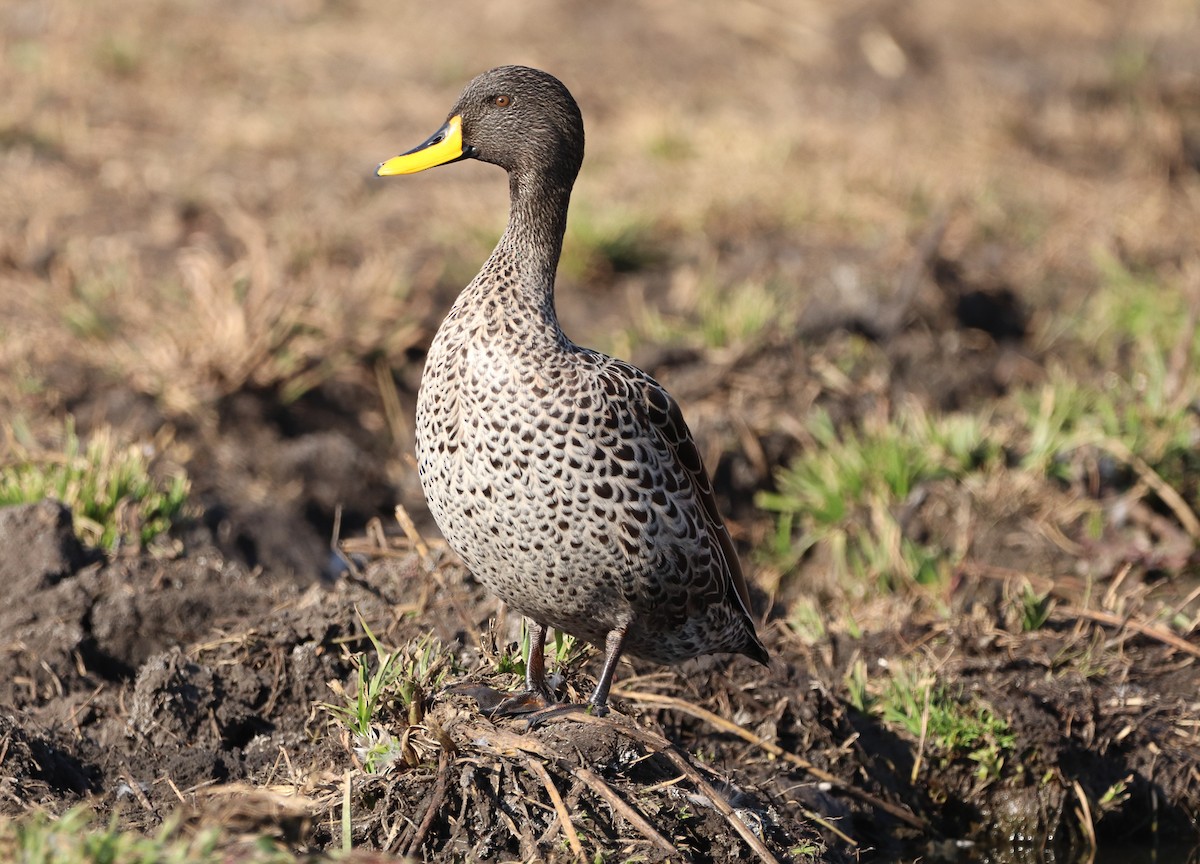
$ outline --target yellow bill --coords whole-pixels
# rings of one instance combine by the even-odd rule
[[[376,172],[377,176],[388,176],[414,173],[464,158],[466,154],[463,149],[461,127],[462,120],[460,115],[455,115],[448,120],[433,136],[415,148],[401,155],[392,158],[379,165]]]

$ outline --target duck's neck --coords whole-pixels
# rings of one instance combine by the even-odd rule
[[[512,174],[510,178],[510,219],[499,245],[509,247],[517,260],[512,261],[525,282],[552,289],[565,231],[571,188],[543,175],[524,175]]]
[[[508,226],[472,288],[477,292],[475,300],[482,308],[514,320],[522,317],[536,328],[557,336],[561,335],[554,306],[554,282],[565,230],[571,187],[544,175],[514,174],[510,175],[510,214]]]

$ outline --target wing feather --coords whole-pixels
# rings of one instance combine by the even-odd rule
[[[737,598],[737,602],[753,627],[748,587],[742,567],[730,534],[718,510],[712,483],[703,463],[702,457],[678,404],[658,382],[637,368],[621,361],[613,361],[632,390],[635,404],[639,403],[645,410],[647,419],[675,458],[675,462],[685,470],[700,504],[709,537],[720,551],[724,565],[722,569],[726,580],[725,593]]]

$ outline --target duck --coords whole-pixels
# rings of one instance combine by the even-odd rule
[[[467,84],[439,129],[416,147],[377,166],[377,176],[405,175],[473,158],[506,170],[511,200],[507,227],[475,278],[462,290],[437,331],[427,353],[416,406],[416,453],[420,482],[431,514],[449,545],[481,584],[527,620],[530,645],[521,704],[554,705],[544,667],[549,627],[601,647],[605,659],[586,709],[604,715],[619,659],[627,655],[669,665],[712,653],[742,654],[766,666],[770,657],[755,629],[748,587],[733,541],[717,507],[714,488],[678,403],[656,379],[628,362],[577,345],[565,335],[555,311],[555,282],[572,191],[585,155],[581,109],[565,85],[550,73],[512,64],[485,71]]]

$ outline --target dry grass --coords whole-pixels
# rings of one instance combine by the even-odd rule
[[[934,256],[955,263],[967,288],[1009,286],[1032,313],[1026,349],[1039,360],[1077,349],[1080,313],[1123,289],[1113,274],[1149,274],[1166,307],[1196,314],[1185,273],[1200,233],[1200,59],[1200,14],[1182,0],[1144,0],[1132,8],[1023,1],[994,10],[940,0],[894,6],[880,2],[659,3],[620,12],[566,7],[543,0],[469,13],[435,4],[398,13],[355,2],[293,0],[212,7],[171,0],[102,3],[20,2],[0,12],[5,97],[0,109],[0,413],[40,429],[97,382],[113,381],[153,398],[166,418],[206,421],[221,398],[247,388],[272,391],[285,403],[334,378],[375,388],[389,370],[411,376],[406,350],[423,344],[454,290],[470,276],[504,222],[506,188],[493,166],[469,164],[388,183],[370,176],[375,163],[419,141],[438,124],[464,81],[487,66],[519,61],[552,69],[574,90],[588,123],[588,158],[577,192],[559,309],[570,333],[583,342],[621,349],[677,341],[700,347],[729,370],[761,341],[791,342],[796,322],[870,320],[902,290],[896,278],[931,225],[945,221]],[[746,451],[763,483],[770,474],[760,442],[773,434],[803,447],[813,403],[824,397],[856,405],[892,387],[885,366],[840,359],[836,342],[805,369],[785,369],[781,377],[740,373],[682,394],[699,437]],[[914,308],[946,304],[931,279],[919,280]],[[605,257],[632,254],[635,273],[604,271]],[[1103,333],[1093,337],[1088,362],[1103,364],[1106,353]],[[629,320],[644,322],[640,340],[626,332]]]
[[[139,4],[16,3],[0,18],[7,96],[0,110],[0,309],[4,322],[0,362],[32,391],[50,363],[74,362],[112,374],[182,412],[204,411],[217,396],[244,386],[278,386],[293,395],[379,351],[399,365],[448,269],[467,272],[503,219],[505,186],[488,166],[462,168],[390,185],[368,177],[373,163],[424,137],[470,74],[502,61],[551,67],[576,90],[589,123],[589,159],[576,200],[582,212],[627,214],[639,224],[669,226],[678,240],[674,263],[709,265],[708,237],[743,243],[756,228],[785,232],[761,251],[755,274],[769,280],[798,249],[806,261],[785,273],[799,307],[834,290],[833,266],[849,263],[860,275],[836,302],[863,308],[888,291],[886,276],[937,205],[956,206],[943,253],[984,266],[990,260],[1032,300],[1086,297],[1096,249],[1112,250],[1137,262],[1170,261],[1199,230],[1196,174],[1170,175],[1181,162],[1196,69],[1196,10],[1182,2],[1144,2],[1133,12],[1077,3],[1049,8],[1031,1],[988,12],[941,0],[894,8],[866,3],[658,4],[626,14],[564,9],[545,1],[469,15],[436,6],[394,14],[358,4],[297,0],[213,9],[172,0]],[[588,312],[567,301],[568,317],[587,338]],[[994,246],[1020,251],[996,259]]]

